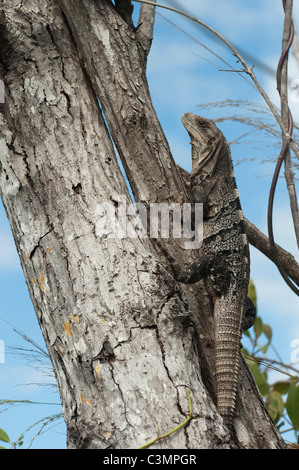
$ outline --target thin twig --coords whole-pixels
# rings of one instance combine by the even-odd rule
[[[289,149],[289,141],[283,133],[283,145],[280,154],[278,158],[273,177],[270,190],[268,204],[268,214],[267,218],[268,226],[268,232],[271,250],[273,255],[276,259],[275,263],[288,286],[299,296],[299,288],[292,283],[281,264],[275,245],[273,229],[273,210],[274,196],[281,167],[284,160],[286,161],[286,170],[285,174],[287,181],[295,230],[297,241],[299,241],[299,220],[298,207],[293,178],[293,174]],[[288,53],[293,41],[294,35],[294,30],[292,18],[292,10],[293,0],[283,0],[283,5],[285,12],[285,16],[282,47],[282,52],[277,69],[277,89],[281,98],[281,109],[284,126],[288,128],[288,132],[291,137],[293,130],[293,121],[291,113],[288,106],[287,93],[287,65]]]
[[[267,359],[257,357],[250,354],[246,351],[243,351],[243,355],[245,359],[253,361],[266,367],[269,369],[279,372],[284,375],[288,376],[290,379],[298,381],[298,375],[294,375],[287,372],[278,367],[276,367],[272,364],[275,363],[280,365],[283,367],[293,370],[298,373],[298,370],[289,366],[286,365],[281,362],[279,362]]]
[[[288,375],[293,379],[298,379],[299,370],[293,366],[286,364],[283,362],[272,359],[255,356],[250,355],[246,351],[246,355],[247,353],[250,359],[251,358],[255,360],[262,365],[282,373],[283,374],[285,373],[283,369],[282,368],[294,371],[297,375],[285,374]],[[272,365],[276,365],[280,367],[277,367]]]
[[[276,137],[280,134],[279,133],[271,124],[267,124],[263,121],[258,119],[254,119],[250,117],[244,116],[245,117],[239,116],[226,116],[224,117],[212,119],[215,123],[227,121],[228,120],[241,123],[241,124],[245,124],[246,126],[250,126],[254,127],[258,130],[263,131]]]
[[[160,13],[157,13],[159,17],[160,17],[165,21],[166,21],[179,31],[186,35],[186,36],[206,50],[211,54],[213,55],[222,62],[229,67],[229,71],[233,69],[233,67],[219,55],[214,51],[203,43],[201,42],[193,36],[188,32],[181,28],[175,23],[171,21],[171,20]],[[254,86],[249,79],[247,79],[244,75],[240,75],[240,77],[253,87],[255,87]],[[216,65],[212,61],[213,65],[218,66]],[[208,60],[205,57],[204,60]],[[197,56],[201,58],[203,57]]]
[[[155,3],[156,7],[160,7],[174,12],[186,17],[191,20],[199,24],[207,29],[219,38],[228,47],[229,47],[235,56],[242,65],[245,71],[250,77],[256,86],[256,87],[264,99],[275,118],[281,129],[285,139],[289,144],[298,159],[299,159],[299,149],[297,145],[291,138],[276,108],[264,90],[261,86],[255,75],[253,71],[253,66],[249,67],[243,58],[235,48],[228,40],[212,27],[195,17],[180,10],[161,4]],[[153,1],[145,0],[132,0],[141,3],[150,5],[154,5]]]
[[[238,43],[238,47],[237,47],[239,52],[247,61],[255,64],[255,67],[257,67],[262,71],[272,77],[275,73],[275,68],[271,67],[273,66],[269,64],[267,64],[256,56],[255,55],[251,55],[247,50],[242,49],[240,45]],[[180,10],[181,6],[181,5],[179,1],[175,0],[170,0],[172,6]],[[190,2],[186,1],[184,2],[180,2],[184,4],[184,11],[190,14],[190,9],[188,10],[188,6],[190,7]],[[216,39],[215,37],[211,36],[210,36],[208,32],[204,30],[203,33],[206,33],[208,38],[212,39]]]
[[[289,108],[288,103],[288,53],[294,38],[294,26],[292,18],[292,6],[293,0],[288,0],[287,2],[284,0],[285,16],[285,20],[282,46],[282,50],[286,57],[280,61],[279,64],[277,77],[278,81],[278,87],[280,84],[281,108],[282,118],[286,126],[289,126],[289,133],[292,134],[293,130],[293,122],[292,115]],[[285,156],[285,176],[287,184],[294,227],[298,248],[299,246],[299,219],[298,202],[297,200],[291,159],[289,147],[288,146]]]

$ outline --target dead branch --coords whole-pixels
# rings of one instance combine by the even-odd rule
[[[283,278],[289,287],[299,296],[299,288],[293,284],[287,275],[282,265],[275,245],[273,229],[273,210],[274,196],[282,162],[285,161],[286,172],[285,172],[291,205],[293,220],[297,241],[299,241],[299,219],[298,206],[295,189],[290,154],[289,144],[289,138],[291,138],[293,130],[293,119],[288,105],[287,92],[287,72],[288,54],[294,38],[294,28],[292,18],[292,12],[293,0],[283,0],[283,6],[285,13],[282,47],[282,51],[280,59],[278,63],[277,72],[277,87],[281,100],[281,117],[284,127],[288,129],[288,139],[283,133],[283,145],[276,164],[269,194],[267,220],[270,245],[272,253],[276,260],[275,262]]]
[[[142,4],[140,8],[140,12],[139,17],[137,34],[140,35],[142,34],[143,38],[142,44],[145,51],[146,55],[148,55],[151,45],[153,37],[153,30],[155,18],[155,6],[145,5],[147,4]],[[156,0],[153,0],[152,4],[156,2]]]
[[[261,232],[258,228],[247,219],[245,217],[245,228],[249,243],[256,248],[276,264],[274,257],[270,247],[270,243],[268,237]],[[276,244],[276,249],[278,253],[280,261],[287,275],[297,284],[299,284],[299,265],[293,256],[288,252]]]

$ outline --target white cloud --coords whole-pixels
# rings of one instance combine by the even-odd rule
[[[292,54],[290,54],[288,62],[288,76],[291,81],[291,85],[289,88],[288,101],[289,99],[289,105],[295,122],[299,122],[299,69],[298,64]],[[275,106],[280,107],[280,99],[279,94],[276,87],[276,78],[274,74],[273,77],[268,77],[265,81],[264,89]],[[280,54],[280,51],[277,51],[277,54],[271,58],[269,58],[269,63],[273,64],[276,69]]]

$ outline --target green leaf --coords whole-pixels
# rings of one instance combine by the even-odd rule
[[[269,341],[267,344],[259,348],[262,353],[265,354],[266,354],[267,350],[269,346]]]
[[[266,336],[267,340],[268,340],[266,344],[262,346],[259,346],[260,351],[264,354],[266,353],[268,349],[271,342],[272,336],[272,328],[267,324],[262,322],[262,319],[259,317],[257,317],[254,324],[254,329],[256,337],[256,339],[260,337],[262,333]]]
[[[289,387],[289,391],[287,396],[286,405],[286,409],[291,420],[293,425],[298,432],[299,428],[299,386],[297,381],[292,381]]]
[[[0,441],[6,442],[9,443],[10,441],[10,439],[6,432],[2,429],[0,427]]]
[[[272,329],[269,325],[264,323],[262,328],[263,330],[263,332],[266,336],[270,344],[272,337]]]
[[[256,317],[254,324],[254,330],[256,338],[257,338],[262,334],[263,330],[263,323],[261,318],[260,317]]]
[[[251,278],[249,281],[248,290],[248,296],[252,301],[255,307],[257,308],[257,299],[256,290],[253,282]]]
[[[269,391],[269,385],[267,382],[267,376],[266,372],[263,373],[261,372],[257,363],[251,360],[249,360],[245,359],[251,371],[258,386],[260,392],[262,396],[264,396],[268,395]]]
[[[281,395],[288,393],[289,388],[290,384],[290,382],[288,381],[278,381],[273,385],[273,389],[274,391],[278,391]]]
[[[284,403],[283,401],[280,393],[276,391],[273,391],[268,395],[267,400],[267,408],[270,415],[274,422],[278,422],[282,415],[283,415],[284,407]]]

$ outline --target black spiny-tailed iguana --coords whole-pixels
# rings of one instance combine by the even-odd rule
[[[192,153],[191,192],[194,203],[203,202],[203,243],[200,249],[200,257],[184,271],[171,257],[173,273],[176,280],[188,284],[194,283],[204,278],[209,294],[213,297],[214,309],[215,341],[215,358],[217,401],[218,412],[223,418],[226,425],[232,428],[235,407],[239,370],[240,341],[242,330],[246,330],[254,323],[255,309],[251,301],[247,296],[249,277],[249,249],[244,227],[243,216],[237,190],[229,146],[221,131],[217,128],[214,122],[191,113],[187,113],[182,116],[182,122],[191,137]]]

